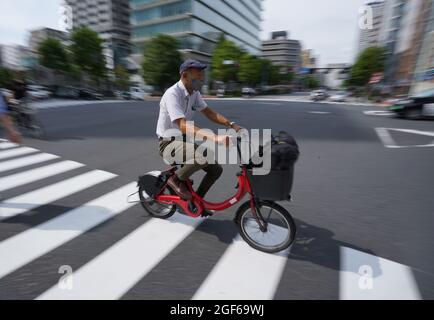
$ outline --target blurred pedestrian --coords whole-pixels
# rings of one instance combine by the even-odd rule
[[[3,93],[0,92],[0,123],[3,127],[5,130],[7,137],[11,142],[16,143],[21,143],[21,135],[16,129],[11,118],[9,117],[8,112],[7,102],[5,97],[4,97]]]

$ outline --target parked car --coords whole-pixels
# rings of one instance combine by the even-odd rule
[[[343,102],[347,101],[348,96],[346,92],[342,91],[339,91],[330,96],[330,101],[335,102]]]
[[[28,85],[27,88],[27,94],[29,98],[37,100],[42,99],[47,99],[51,96],[51,92],[46,89],[45,87],[37,85]]]
[[[324,90],[315,90],[310,93],[310,96],[311,100],[315,101],[319,101],[327,99],[328,95],[326,91]]]
[[[224,97],[226,93],[225,90],[226,89],[220,88],[217,90],[217,97]]]
[[[82,99],[91,100],[101,100],[103,97],[103,95],[98,93],[95,91],[88,89],[79,89],[79,91],[78,98]]]
[[[69,99],[78,99],[79,97],[79,91],[77,88],[71,87],[63,87],[59,86],[54,90],[54,94],[53,94],[55,97]]]
[[[254,88],[248,87],[243,87],[242,90],[242,95],[246,97],[251,97],[256,95],[256,90]]]
[[[132,87],[131,89],[130,87],[130,91],[131,99],[134,100],[144,100],[147,94],[142,88],[138,87]]]
[[[392,106],[388,109],[395,112],[398,117],[401,117],[414,120],[424,118],[429,119],[434,118],[434,89],[430,89],[414,96],[404,99],[398,101]]]

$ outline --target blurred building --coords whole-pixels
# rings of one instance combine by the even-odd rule
[[[420,0],[408,0],[404,9],[404,16],[402,20],[401,27],[398,33],[398,37],[397,46],[395,52],[397,64],[393,83],[396,91],[403,93],[408,92],[411,85],[416,65],[421,49],[425,33],[426,33],[432,5],[432,1]]]
[[[32,67],[33,63],[34,63],[34,59],[28,47],[20,45],[2,45],[0,49],[2,66],[9,69],[16,71],[25,71]]]
[[[34,52],[38,52],[38,47],[41,42],[48,38],[53,39],[59,40],[62,44],[67,45],[69,44],[69,33],[67,32],[49,28],[40,28],[42,29],[38,29],[30,31],[29,42],[29,49]]]
[[[143,58],[146,41],[158,34],[169,34],[179,39],[184,58],[193,58],[206,63],[210,63],[210,58],[217,42],[222,34],[228,39],[232,41],[252,54],[259,55],[261,51],[260,30],[262,7],[262,0],[246,0],[240,1],[218,0],[186,0],[174,1],[152,0],[130,0],[132,35],[131,39],[133,46],[133,59],[140,64]]]
[[[302,68],[307,68],[311,69],[316,68],[316,59],[313,54],[313,50],[309,49],[302,51]]]
[[[422,91],[434,88],[434,4],[430,1],[425,1],[430,3],[424,6],[420,17],[422,28],[422,39],[420,43],[420,50],[416,60],[415,69],[413,75],[413,81],[411,89],[411,94],[416,94]]]
[[[317,68],[314,70],[315,78],[320,81],[321,87],[326,87],[332,89],[341,89],[345,81],[350,78],[351,65],[343,63],[341,64],[329,64],[323,68]]]
[[[130,45],[129,0],[65,0],[66,4],[72,8],[72,14],[73,28],[86,26],[97,32],[103,41],[104,49],[104,53],[106,57],[108,67],[111,69],[118,64],[123,63],[123,59],[129,55],[131,51]],[[152,2],[149,0],[143,0],[140,2],[147,3]]]
[[[282,72],[291,72],[298,73],[302,65],[301,45],[300,41],[288,39],[288,33],[285,31],[281,31],[277,32],[273,32],[271,36],[271,40],[267,40],[262,42],[262,56],[263,58],[271,60],[273,64],[280,67]]]
[[[34,52],[37,52],[39,44],[44,40],[48,38],[55,39],[61,42],[62,44],[67,45],[69,44],[69,33],[62,31],[54,29],[48,28],[42,28],[30,31],[29,42],[29,49]]]
[[[371,8],[373,17],[373,22],[372,29],[362,29],[360,32],[358,49],[358,53],[360,53],[366,49],[370,47],[375,47],[379,46],[380,38],[380,32],[382,23],[385,4],[384,2],[377,1],[375,2],[371,2],[365,5]]]
[[[385,75],[384,75],[386,83],[391,84],[393,83],[397,66],[397,58],[396,53],[400,30],[401,30],[405,13],[406,0],[386,0],[385,3],[379,38],[379,44],[387,50],[386,68]]]

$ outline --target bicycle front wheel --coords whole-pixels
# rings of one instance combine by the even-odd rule
[[[237,210],[236,221],[242,238],[253,248],[267,253],[274,253],[282,251],[288,248],[294,242],[296,231],[296,226],[290,214],[286,209],[274,202],[268,202],[260,203],[260,211],[267,225],[267,231],[262,231],[252,212],[248,201]]]

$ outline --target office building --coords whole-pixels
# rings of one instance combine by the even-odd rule
[[[297,73],[301,67],[302,63],[301,50],[301,46],[300,41],[288,39],[288,33],[285,31],[280,31],[278,32],[273,32],[271,36],[271,40],[267,40],[262,42],[262,56],[263,58],[271,60],[273,64],[280,67],[282,73],[288,72],[292,72]]]
[[[366,49],[370,47],[378,47],[380,38],[379,40],[381,26],[383,19],[383,15],[385,3],[377,1],[378,2],[372,2],[365,5],[371,9],[373,21],[372,19],[372,28],[361,29],[360,32],[359,39],[358,52],[359,54]]]
[[[219,38],[223,35],[250,53],[256,55],[261,55],[260,26],[261,22],[262,0],[238,0],[234,1],[224,0],[180,0],[176,1],[138,0],[130,0],[132,34],[131,41],[133,45],[133,57],[136,62],[141,63],[147,40],[158,34],[167,34],[176,37],[180,43],[180,48],[184,58],[193,58],[209,64],[212,53]]]
[[[131,51],[130,45],[129,0],[65,0],[67,5],[71,6],[72,12],[73,28],[86,26],[97,32],[103,41],[105,54],[107,62],[107,66],[111,69],[118,64],[123,63],[123,59],[129,55]]]

